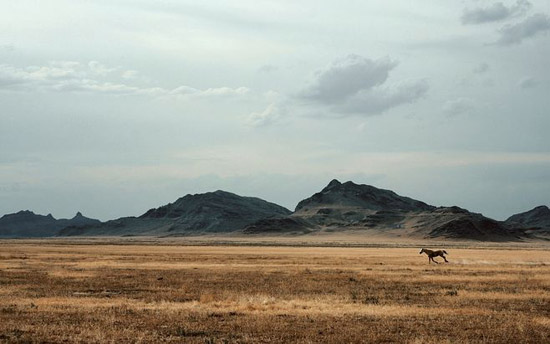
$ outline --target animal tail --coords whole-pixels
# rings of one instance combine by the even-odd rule
[[[449,254],[444,250],[442,250],[444,254]]]

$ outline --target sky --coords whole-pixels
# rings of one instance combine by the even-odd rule
[[[456,205],[501,220],[539,205],[550,205],[550,6],[549,0],[483,1],[410,1],[246,0],[224,1],[148,0],[36,0],[2,1],[0,15],[0,215],[26,209],[67,219],[80,210],[86,216],[103,220],[137,215],[186,195],[222,189],[242,195],[259,197],[293,209],[299,201],[321,190],[333,179],[373,185],[438,206]]]

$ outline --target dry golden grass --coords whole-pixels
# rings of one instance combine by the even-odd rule
[[[450,264],[429,265],[426,255],[419,256],[417,248],[380,248],[241,246],[183,246],[127,242],[123,245],[94,245],[52,240],[48,241],[0,241],[0,342],[194,342],[198,343],[255,342],[347,343],[352,342],[445,343],[465,342],[494,343],[508,342],[541,343],[550,341],[550,250],[543,247],[448,248]]]

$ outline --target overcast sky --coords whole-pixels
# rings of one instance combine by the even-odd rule
[[[72,217],[77,211],[102,220],[142,213],[188,194],[221,189],[243,195],[260,197],[293,209],[297,202],[320,190],[333,178],[374,185],[436,205],[457,205],[500,220],[550,201],[550,4],[549,0],[485,1],[308,1],[261,0],[239,1],[132,0],[102,1],[19,0],[2,2],[0,17],[0,215],[26,209],[59,217]]]

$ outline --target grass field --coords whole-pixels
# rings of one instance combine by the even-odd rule
[[[203,343],[264,342],[340,343],[353,342],[444,343],[467,342],[494,343],[550,343],[550,250],[543,248],[513,247],[473,248],[449,248],[449,264],[429,265],[426,255],[419,256],[417,248],[372,248],[252,246],[189,246],[129,243],[123,245],[83,244],[60,241],[0,241],[0,342],[178,342]]]

